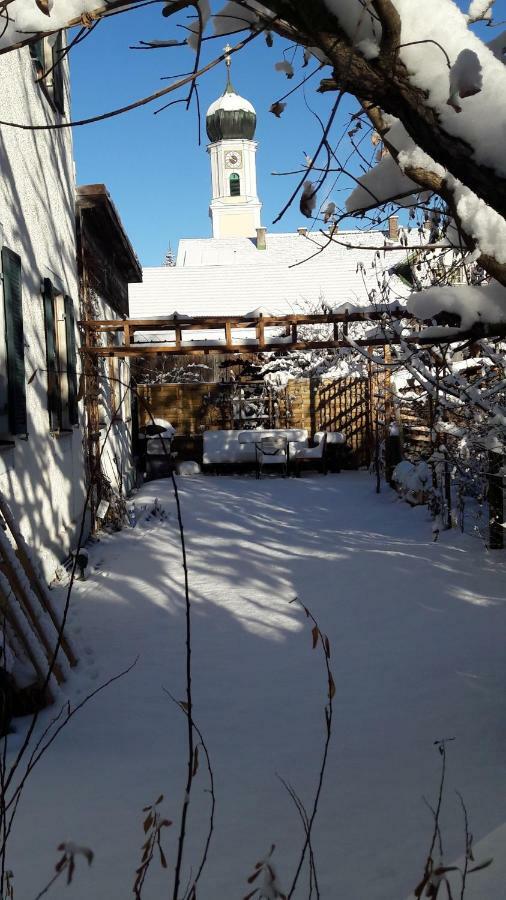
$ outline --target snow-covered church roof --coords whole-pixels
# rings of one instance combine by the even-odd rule
[[[227,82],[224,93],[210,105],[206,115],[206,129],[209,140],[213,143],[224,140],[235,139],[253,140],[256,128],[256,112],[251,103],[236,92],[230,80],[230,60],[227,62]]]
[[[382,231],[343,231],[336,234],[337,244],[318,232],[312,233],[303,229],[294,233],[266,234],[266,249],[257,249],[257,240],[243,237],[181,240],[176,265],[143,269],[143,284],[130,284],[130,317],[135,318],[166,317],[175,312],[188,316],[245,315],[258,307],[266,314],[313,311],[322,301],[327,307],[334,308],[343,304],[364,305],[371,303],[371,292],[375,291],[378,299],[384,274],[406,261],[410,249],[387,250],[393,244]],[[406,234],[411,250],[423,240],[416,228]],[[399,279],[394,279],[400,295],[405,296],[408,292]]]

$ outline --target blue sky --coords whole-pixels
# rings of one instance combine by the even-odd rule
[[[105,182],[117,206],[128,233],[143,265],[160,265],[170,241],[174,252],[181,237],[206,237],[211,235],[208,207],[210,198],[210,171],[205,130],[199,147],[195,107],[187,113],[182,104],[153,116],[156,104],[115,119],[74,129],[74,144],[79,184]],[[186,72],[192,64],[194,53],[186,48],[150,51],[132,51],[127,48],[140,39],[185,36],[170,20],[161,17],[158,5],[103,21],[72,54],[73,119],[80,118],[113,108],[161,88],[161,76]],[[282,58],[284,43],[278,38],[270,50],[262,37],[233,58],[232,79],[236,90],[250,100],[257,110],[257,167],[259,196],[263,203],[262,221],[270,230],[290,231],[307,222],[298,212],[298,200],[277,226],[271,224],[297,183],[297,177],[276,177],[270,173],[301,168],[304,151],[311,155],[321,136],[320,125],[307,109],[303,93],[292,95],[280,120],[269,112],[270,105],[297,83],[274,71],[274,63]],[[200,92],[203,120],[208,105],[225,90],[226,72],[223,64],[201,79]],[[307,102],[325,119],[335,95],[316,95],[317,77],[307,85]],[[227,40],[222,38],[207,45],[206,55],[218,56]],[[354,100],[346,99],[342,107],[344,115],[357,108]]]
[[[201,146],[198,145],[196,107],[187,112],[182,104],[153,116],[157,103],[111,120],[74,129],[74,144],[79,184],[105,182],[119,211],[130,238],[143,265],[160,265],[170,242],[175,253],[180,238],[211,236],[208,208],[210,196],[210,171],[204,127]],[[281,59],[286,44],[276,37],[273,49],[268,49],[262,36],[233,59],[232,78],[236,90],[250,100],[256,108],[258,149],[257,164],[259,196],[263,203],[262,223],[274,231],[291,231],[308,222],[300,217],[297,199],[279,224],[271,225],[297,183],[297,176],[277,177],[271,173],[299,169],[306,151],[311,156],[322,132],[309,107],[325,120],[336,95],[317,95],[317,76],[305,89],[291,96],[280,120],[269,112],[270,105],[297,83],[297,74],[291,82],[274,70],[274,63]],[[193,52],[188,47],[136,52],[128,48],[140,39],[184,38],[184,30],[175,27],[175,21],[185,22],[184,16],[164,20],[158,4],[102,21],[82,44],[71,51],[73,118],[77,119],[112,109],[153,92],[166,84],[160,77],[186,73],[192,66]],[[200,80],[202,119],[209,104],[223,92],[226,76],[223,64]],[[357,103],[348,97],[342,106],[334,137],[338,137]],[[221,39],[206,44],[205,57],[209,60],[220,53],[227,39]],[[330,194],[334,200],[343,202],[346,181],[341,178]],[[496,3],[496,18],[505,18],[506,0]],[[350,145],[346,138],[339,151],[344,160]],[[330,180],[319,201],[333,186]],[[363,143],[370,154],[370,142]]]

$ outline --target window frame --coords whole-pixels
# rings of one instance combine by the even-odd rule
[[[233,197],[237,197],[241,196],[241,177],[238,173],[234,172],[230,174],[229,178],[230,196]]]
[[[63,34],[60,30],[53,45],[51,45],[48,35],[29,45],[30,54],[36,73],[36,80],[54,110],[61,115],[65,115],[65,82],[63,62],[63,55],[64,49]]]
[[[77,395],[77,351],[75,337],[75,317],[72,299],[52,283],[49,278],[44,278],[43,283],[44,323],[46,350],[47,376],[47,404],[50,433],[56,435],[72,433],[79,424],[79,413]]]

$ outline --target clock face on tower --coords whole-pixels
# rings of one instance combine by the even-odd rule
[[[225,155],[225,164],[227,168],[235,169],[241,167],[242,163],[242,157],[240,151],[228,151]]]

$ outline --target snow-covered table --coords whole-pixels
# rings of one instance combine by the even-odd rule
[[[242,444],[251,443],[258,444],[261,439],[270,438],[282,437],[289,443],[295,442],[300,443],[308,440],[308,433],[306,429],[269,429],[267,430],[257,429],[255,430],[248,430],[239,432],[238,441]]]
[[[250,465],[256,463],[256,446],[262,437],[277,437],[282,436],[288,441],[307,443],[308,434],[305,429],[279,429],[265,430],[257,429],[255,430],[221,430],[205,431],[203,435],[203,466],[215,466],[245,464]]]
[[[306,429],[269,429],[263,430],[259,429],[240,432],[238,438],[240,444],[254,444],[257,464],[257,475],[258,473],[258,454],[261,453],[261,441],[271,438],[282,438],[285,443],[286,463],[286,467],[289,471],[290,463],[290,453],[302,447],[306,447],[308,442],[308,433]]]

